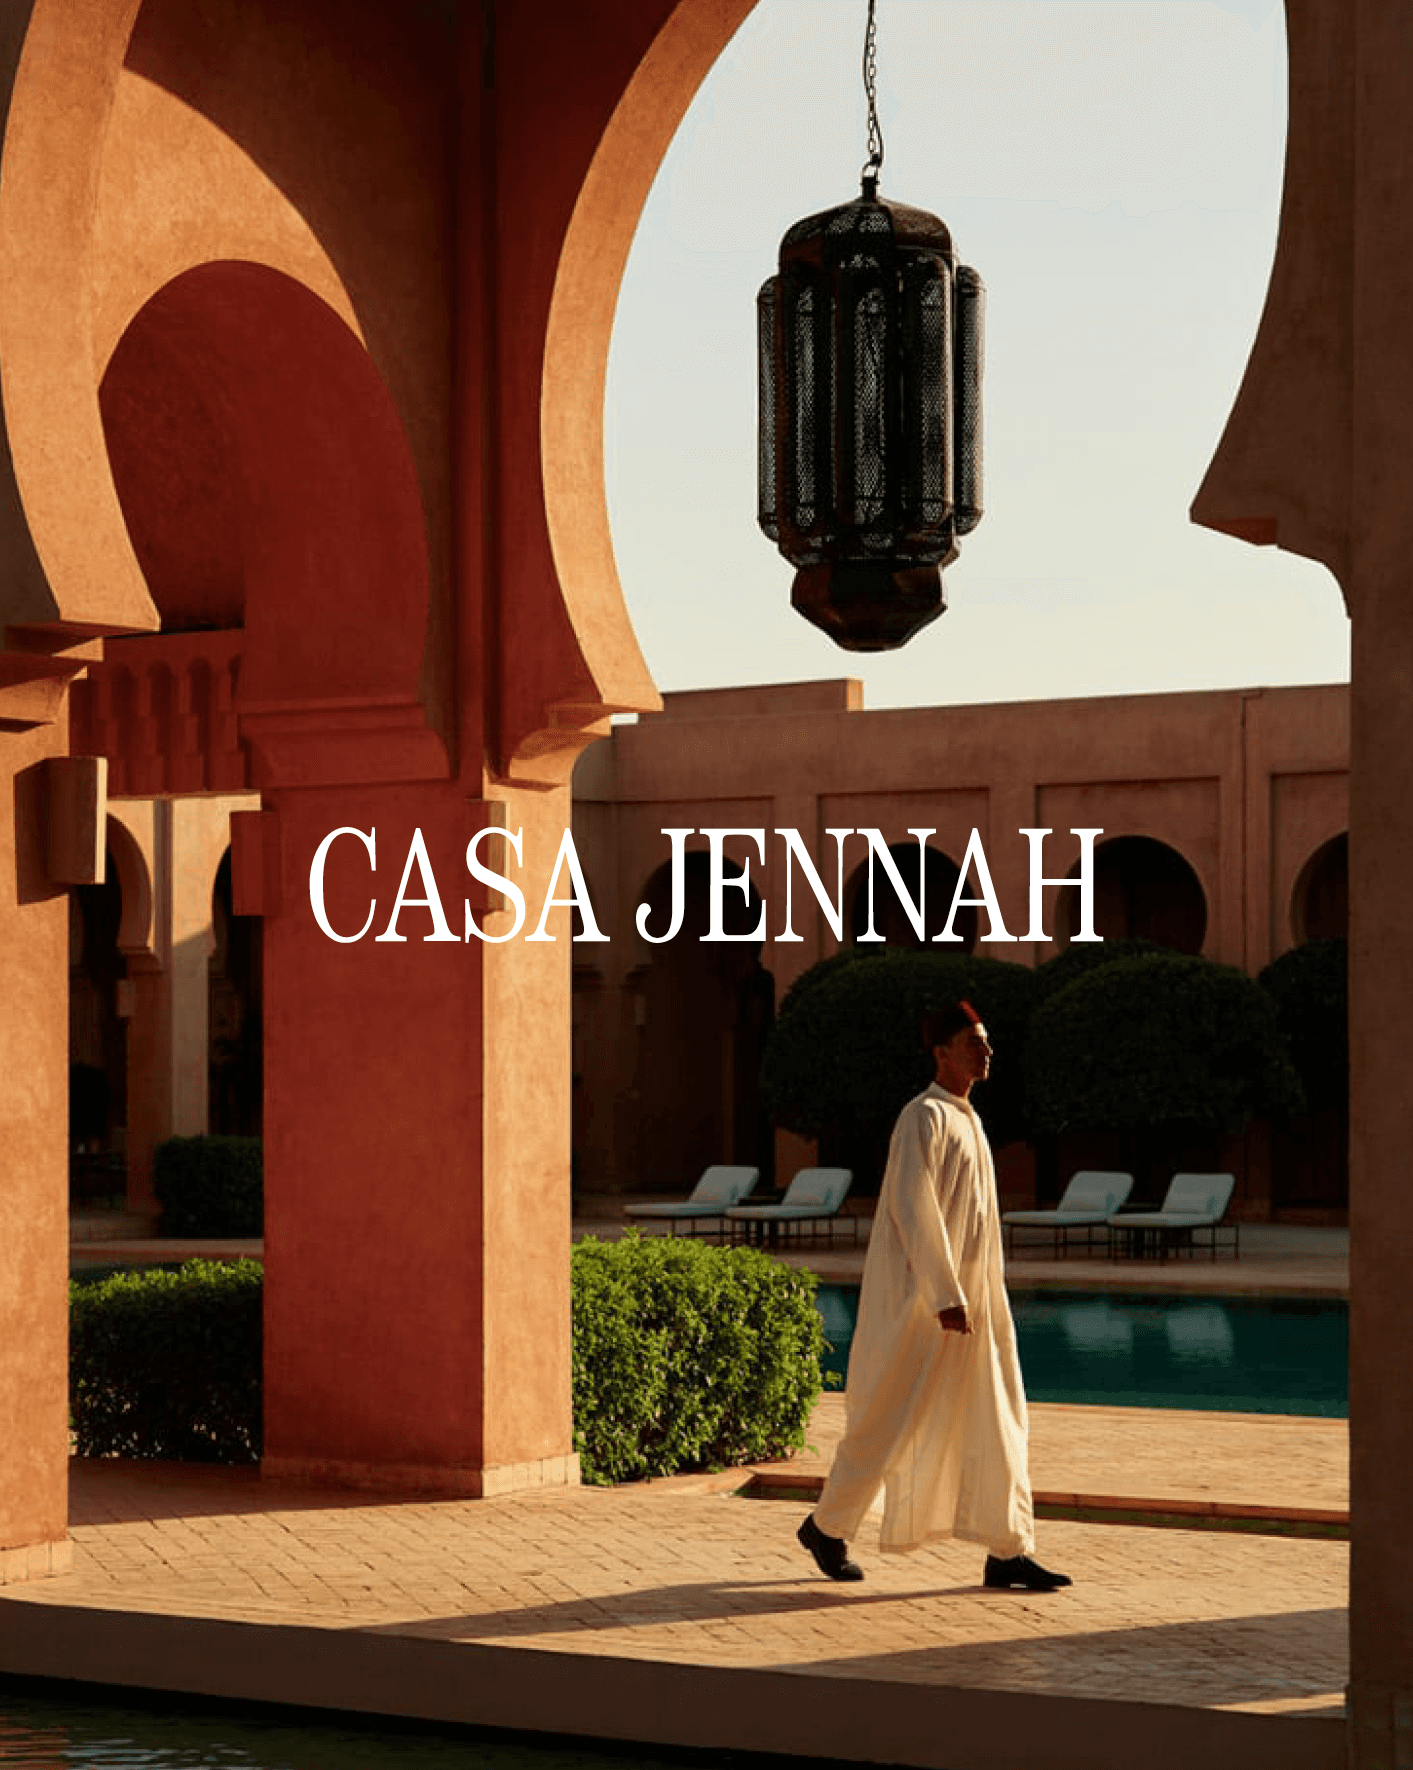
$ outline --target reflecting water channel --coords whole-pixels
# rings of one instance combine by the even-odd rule
[[[629,1744],[565,1740],[549,1741],[338,1715],[325,1720],[318,1713],[244,1705],[231,1709],[153,1696],[149,1701],[73,1686],[10,1684],[0,1679],[0,1766],[5,1770],[64,1770],[75,1765],[97,1770],[377,1770],[719,1770],[767,1770],[799,1761],[731,1751],[669,1753]]]

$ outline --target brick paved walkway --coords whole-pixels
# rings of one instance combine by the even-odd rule
[[[1296,1520],[1330,1517],[1348,1520],[1348,1433],[1346,1420],[1135,1408],[1031,1404],[1031,1472],[1037,1497],[1055,1506],[1082,1504],[1097,1508],[1108,1502],[1160,1511],[1165,1505],[1200,1513]],[[771,1473],[783,1485],[801,1487],[826,1473],[843,1426],[843,1396],[832,1394],[822,1397],[811,1424],[809,1451]]]
[[[1064,1522],[1041,1524],[1041,1554],[1076,1577],[1073,1590],[1041,1598],[983,1591],[977,1550],[947,1543],[904,1558],[878,1555],[867,1526],[857,1547],[869,1573],[863,1586],[835,1587],[820,1579],[793,1539],[805,1506],[732,1497],[741,1473],[608,1489],[561,1490],[482,1501],[378,1503],[366,1495],[261,1480],[252,1472],[110,1462],[76,1463],[72,1486],[73,1571],[0,1592],[0,1663],[6,1670],[503,1726],[933,1766],[1048,1766],[1334,1770],[1342,1763],[1346,1552],[1338,1542]],[[1292,1505],[1340,1504],[1343,1426],[1335,1422],[1036,1407],[1033,1469],[1037,1488],[1128,1493],[1154,1501],[1221,1495],[1229,1484]],[[838,1401],[826,1400],[813,1437],[822,1452],[837,1429]]]
[[[1041,1598],[982,1591],[978,1550],[946,1543],[900,1559],[879,1556],[871,1525],[856,1546],[869,1578],[853,1588],[822,1581],[793,1538],[843,1423],[840,1398],[826,1396],[811,1427],[813,1453],[757,1475],[754,1487],[791,1496],[768,1501],[734,1497],[746,1473],[468,1501],[382,1503],[347,1491],[264,1482],[251,1472],[109,1462],[75,1464],[71,1500],[73,1571],[0,1591],[0,1667],[7,1671],[510,1728],[963,1770],[1342,1770],[1347,1552],[1340,1541],[1044,1519],[1040,1556],[1076,1576],[1072,1590]],[[1073,1510],[1115,1505],[1148,1515],[1257,1513],[1256,1526],[1347,1512],[1346,1429],[1342,1421],[1085,1407],[1032,1407],[1032,1473],[1038,1499]],[[1010,1267],[1011,1283],[1347,1295],[1347,1236],[1255,1226],[1244,1231],[1241,1261],[1152,1263],[1031,1258]],[[829,1279],[857,1278],[864,1249],[793,1255]],[[91,1259],[174,1257],[169,1243],[84,1248]],[[259,1243],[179,1251],[258,1254]]]

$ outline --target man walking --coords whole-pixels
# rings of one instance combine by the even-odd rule
[[[985,1586],[1049,1592],[1072,1581],[1035,1563],[1026,1405],[1005,1281],[991,1148],[968,1095],[989,1072],[991,1048],[983,1023],[968,1003],[960,1002],[926,1016],[923,1034],[935,1061],[936,1081],[903,1108],[895,1127],[867,1254],[845,1398],[846,1429],[819,1502],[797,1534],[824,1574],[838,1581],[864,1578],[847,1548],[881,1487],[885,1490],[880,1545],[885,1552],[905,1552],[937,1538],[956,1537],[986,1547]]]

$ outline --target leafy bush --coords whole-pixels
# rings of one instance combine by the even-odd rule
[[[1171,956],[1171,950],[1141,937],[1126,937],[1096,942],[1074,943],[1037,968],[1035,975],[1035,996],[1032,1009],[1037,1009],[1061,989],[1097,968],[1123,959],[1152,956]]]
[[[1310,1109],[1346,1108],[1348,1096],[1348,1024],[1347,943],[1343,938],[1312,941],[1285,954],[1261,971],[1258,981],[1275,1002],[1293,1062],[1303,1084]]]
[[[883,1144],[902,1106],[932,1079],[935,1065],[920,1040],[923,1011],[964,997],[981,1013],[997,1053],[993,1076],[972,1095],[994,1145],[1000,1146],[1024,1133],[1021,1055],[1036,975],[1024,966],[984,957],[891,949],[863,958],[841,954],[810,968],[785,997],[765,1051],[760,1080],[762,1099],[778,1125],[809,1137],[832,1136],[864,1146]]]
[[[195,1237],[258,1236],[263,1232],[263,1166],[261,1141],[257,1138],[226,1136],[180,1136],[167,1139],[155,1150],[153,1162],[153,1191],[163,1208],[160,1229],[162,1235]]]
[[[725,1249],[674,1237],[641,1238],[631,1233],[615,1243],[586,1239],[572,1251],[574,1438],[585,1480],[601,1484],[772,1458],[803,1445],[806,1426],[821,1386],[822,1325],[814,1304],[815,1279],[748,1248]]]
[[[254,1260],[223,1263],[195,1260],[177,1270],[120,1271],[96,1283],[70,1284],[70,1406],[79,1455],[235,1463],[259,1461],[262,1442],[262,1269]]]
[[[751,1249],[722,1249],[684,1239],[628,1237],[617,1243],[583,1242],[572,1253],[574,1436],[585,1478],[599,1484],[776,1457],[800,1446],[821,1385],[822,1325],[814,1304],[815,1280]],[[70,1287],[70,1404],[79,1455],[253,1463],[261,1456],[262,1272],[259,1263],[192,1261],[175,1270],[127,1271]]]
[[[1260,985],[1238,970],[1198,958],[1150,954],[1088,970],[1038,1008],[1031,1025],[1026,1064],[1029,1116],[1036,1132],[1141,1130],[1171,1137],[1240,1131],[1258,1114],[1298,1111],[1303,1101],[1299,1079],[1289,1059],[1273,1001]]]

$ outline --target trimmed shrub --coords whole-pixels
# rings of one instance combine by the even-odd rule
[[[821,1321],[814,1304],[815,1279],[750,1248],[718,1248],[682,1237],[642,1238],[631,1232],[618,1242],[583,1241],[572,1250],[574,1439],[585,1481],[602,1484],[773,1458],[803,1446],[809,1415],[820,1392]]]
[[[585,1479],[600,1484],[778,1457],[803,1445],[808,1420],[821,1388],[822,1325],[814,1303],[815,1279],[750,1248],[724,1249],[679,1238],[641,1239],[631,1234],[616,1244],[588,1240],[573,1249],[573,1429]],[[262,1269],[256,1261],[193,1261],[173,1270],[126,1271],[70,1286],[70,1408],[79,1455],[232,1463],[258,1462],[262,1446]]]
[[[259,1138],[227,1136],[179,1136],[166,1139],[153,1154],[153,1190],[162,1207],[160,1233],[167,1236],[212,1237],[253,1237],[263,1233],[263,1149]]]
[[[1299,1111],[1303,1096],[1270,995],[1241,971],[1199,958],[1167,955],[1133,957],[1091,969],[1051,997],[1034,1015],[1027,1052],[1027,1105],[1036,1132],[1141,1130],[1155,1139],[1240,1132],[1258,1114]]]
[[[1343,938],[1311,941],[1282,955],[1260,973],[1258,981],[1275,1002],[1293,1062],[1303,1084],[1310,1110],[1348,1109],[1348,1024],[1347,943]]]
[[[920,1040],[923,1011],[960,998],[970,1000],[984,1019],[997,1053],[993,1076],[972,1095],[993,1144],[998,1147],[1024,1134],[1022,1050],[1036,975],[1025,967],[985,957],[892,949],[862,958],[841,954],[812,967],[785,997],[765,1051],[760,1080],[762,1098],[778,1126],[857,1149],[883,1149],[901,1107],[931,1081],[935,1066]]]
[[[1140,937],[1126,937],[1096,942],[1074,943],[1037,968],[1035,975],[1035,994],[1033,1008],[1037,1009],[1061,989],[1099,967],[1134,957],[1173,956],[1172,950]]]
[[[233,1463],[258,1462],[262,1443],[262,1268],[252,1260],[224,1263],[193,1260],[177,1270],[120,1271],[96,1283],[70,1284],[70,1409],[79,1455]]]

